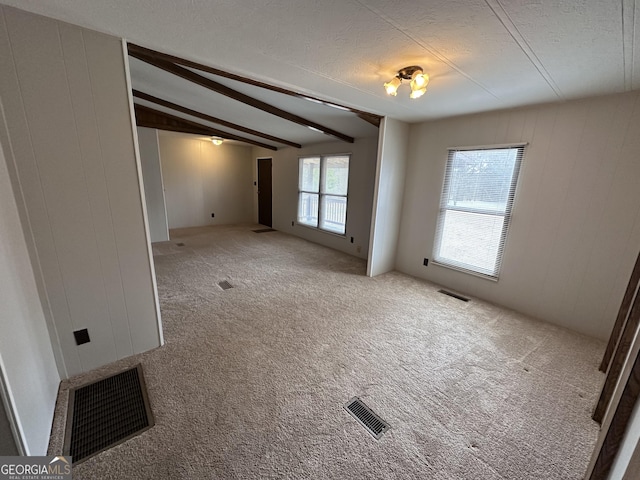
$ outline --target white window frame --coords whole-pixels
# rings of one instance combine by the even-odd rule
[[[491,280],[498,281],[503,259],[507,236],[511,220],[516,190],[522,163],[527,143],[517,143],[499,145],[449,148],[437,222],[433,251],[433,263],[445,267]],[[503,215],[495,210],[487,210],[463,207],[450,207],[448,202],[451,174],[456,153],[466,151],[499,150],[502,149],[518,149],[506,205]],[[439,256],[442,243],[442,238],[444,227],[445,214],[448,210],[488,215],[494,215],[503,216],[504,220],[498,248],[496,255],[495,267],[493,271],[488,271],[479,267]]]
[[[348,207],[348,198],[351,168],[351,153],[340,153],[342,154],[307,155],[298,157],[298,165],[299,169],[298,182],[298,188],[297,223],[302,226],[342,237],[347,237]],[[343,195],[324,192],[325,188],[324,183],[325,170],[324,165],[327,160],[336,157],[348,157],[348,163],[347,192]],[[325,212],[323,210],[323,199],[325,196],[336,197],[341,197],[345,199],[345,221],[344,232],[340,233],[333,230],[320,227],[323,223],[323,216]],[[300,177],[302,173],[303,160],[311,158],[320,158],[319,171],[319,182],[317,191],[303,190],[301,184]],[[302,222],[300,219],[300,204],[303,193],[318,195],[318,210],[317,214],[318,222],[317,226]]]

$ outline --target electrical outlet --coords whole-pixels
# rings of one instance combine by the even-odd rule
[[[424,266],[428,266],[429,260],[428,258],[424,258],[423,263]]]
[[[73,332],[75,340],[77,345],[81,345],[90,342],[90,338],[88,333],[88,329],[81,329],[83,330],[78,330]]]
[[[211,213],[211,217],[214,218],[215,216],[215,214],[213,213]]]

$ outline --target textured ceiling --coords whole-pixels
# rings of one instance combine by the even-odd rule
[[[640,16],[640,2],[633,0],[395,0],[230,0],[178,2],[171,0],[1,0],[16,7],[122,37],[140,45],[371,112],[412,122],[454,115],[617,92],[640,88],[640,35],[636,21]],[[407,86],[401,86],[397,98],[385,96],[382,86],[399,68],[414,64],[422,65],[432,80],[423,98],[410,101]],[[143,68],[135,68],[138,82],[151,82],[151,77],[142,78]]]

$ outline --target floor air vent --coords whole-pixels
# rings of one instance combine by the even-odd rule
[[[351,414],[372,436],[378,440],[390,427],[388,423],[383,420],[370,409],[357,397],[354,397],[344,405],[345,410]]]
[[[219,282],[219,284],[218,284],[223,290],[227,290],[233,288],[233,284],[232,286],[228,281],[224,280],[226,281]]]
[[[141,366],[141,365],[96,382],[70,391],[63,454],[71,456],[75,464],[131,438],[154,426],[154,420],[149,404]]]
[[[261,229],[253,230],[254,233],[264,233],[277,231],[275,229],[271,228],[264,228],[266,229]]]
[[[462,301],[467,302],[469,301],[469,298],[468,298],[443,289],[439,290],[438,291],[438,292],[444,294]]]
[[[176,246],[181,247],[185,246],[185,244],[181,242],[180,243],[176,243]]]

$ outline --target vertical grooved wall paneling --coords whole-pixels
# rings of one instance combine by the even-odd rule
[[[430,280],[459,291],[495,302],[544,320],[605,340],[609,335],[640,245],[640,104],[638,91],[622,94],[445,119],[412,125],[409,142],[409,153],[397,263],[396,267],[403,272]],[[499,282],[493,282],[435,265],[423,268],[422,259],[431,255],[448,147],[500,144],[527,141]]]
[[[33,234],[30,252],[36,271],[42,271],[41,295],[45,309],[50,308],[49,328],[57,334],[52,336],[55,350],[58,339],[67,375],[73,375],[160,345],[154,291],[147,249],[127,91],[122,45],[119,39],[7,7],[1,7],[6,24],[6,32],[0,47],[3,71],[1,89],[15,164],[14,186],[24,193],[20,201],[23,216]],[[92,342],[76,347],[72,331],[88,327]]]
[[[409,129],[408,124],[386,117],[380,127],[381,139],[379,146],[374,201],[367,275],[374,276],[394,270],[398,240],[399,227],[401,215],[406,168],[407,148]]]

